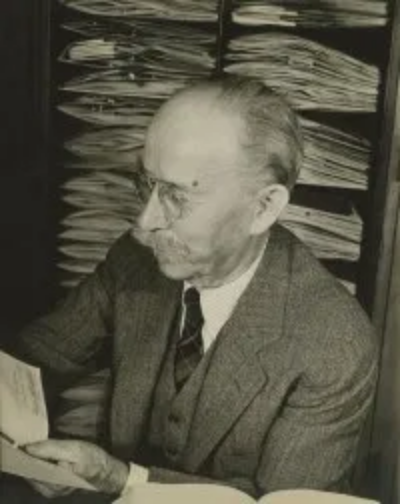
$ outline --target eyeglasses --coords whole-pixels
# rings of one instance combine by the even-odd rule
[[[139,168],[133,174],[133,181],[137,190],[140,199],[143,204],[147,205],[153,192],[157,189],[157,195],[166,219],[170,223],[171,223],[185,216],[189,208],[189,196],[183,189],[177,186],[172,183],[160,180],[152,176],[142,168]]]

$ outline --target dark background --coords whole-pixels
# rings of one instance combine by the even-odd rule
[[[47,112],[54,102],[49,78],[51,61],[50,52],[51,43],[48,27],[43,24],[46,18],[39,10],[46,8],[46,2],[39,0],[13,0],[0,3],[0,115],[3,125],[0,137],[0,315],[0,328],[3,341],[9,339],[27,321],[45,310],[55,300],[54,279],[55,232],[52,232],[56,221],[55,191],[57,171],[53,165],[51,130],[51,115]]]

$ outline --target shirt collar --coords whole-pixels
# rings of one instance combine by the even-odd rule
[[[234,280],[230,282],[214,288],[205,289],[199,290],[201,307],[204,319],[204,324],[202,332],[205,350],[208,348],[232,313],[239,299],[251,281],[260,262],[264,253],[266,245],[265,245],[258,257],[253,262],[247,270]],[[185,281],[184,284],[184,292],[193,285]]]

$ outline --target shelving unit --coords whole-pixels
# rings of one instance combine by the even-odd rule
[[[0,311],[0,330],[2,342],[11,341],[15,332],[24,324],[48,308],[54,298],[56,270],[54,263],[57,223],[53,212],[58,200],[58,186],[55,179],[56,175],[52,161],[52,153],[50,137],[53,103],[53,91],[49,75],[52,58],[52,48],[49,40],[52,20],[49,0],[41,2],[17,0],[0,5],[0,52],[3,69],[0,81],[0,109],[3,125],[0,145],[0,215],[1,242],[0,291],[1,306]]]

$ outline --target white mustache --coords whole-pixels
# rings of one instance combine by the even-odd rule
[[[172,254],[180,257],[184,259],[190,255],[190,251],[187,246],[173,237],[158,234],[151,232],[144,231],[137,226],[132,229],[132,234],[137,241],[143,245],[151,248],[156,255],[158,251],[167,255]]]

